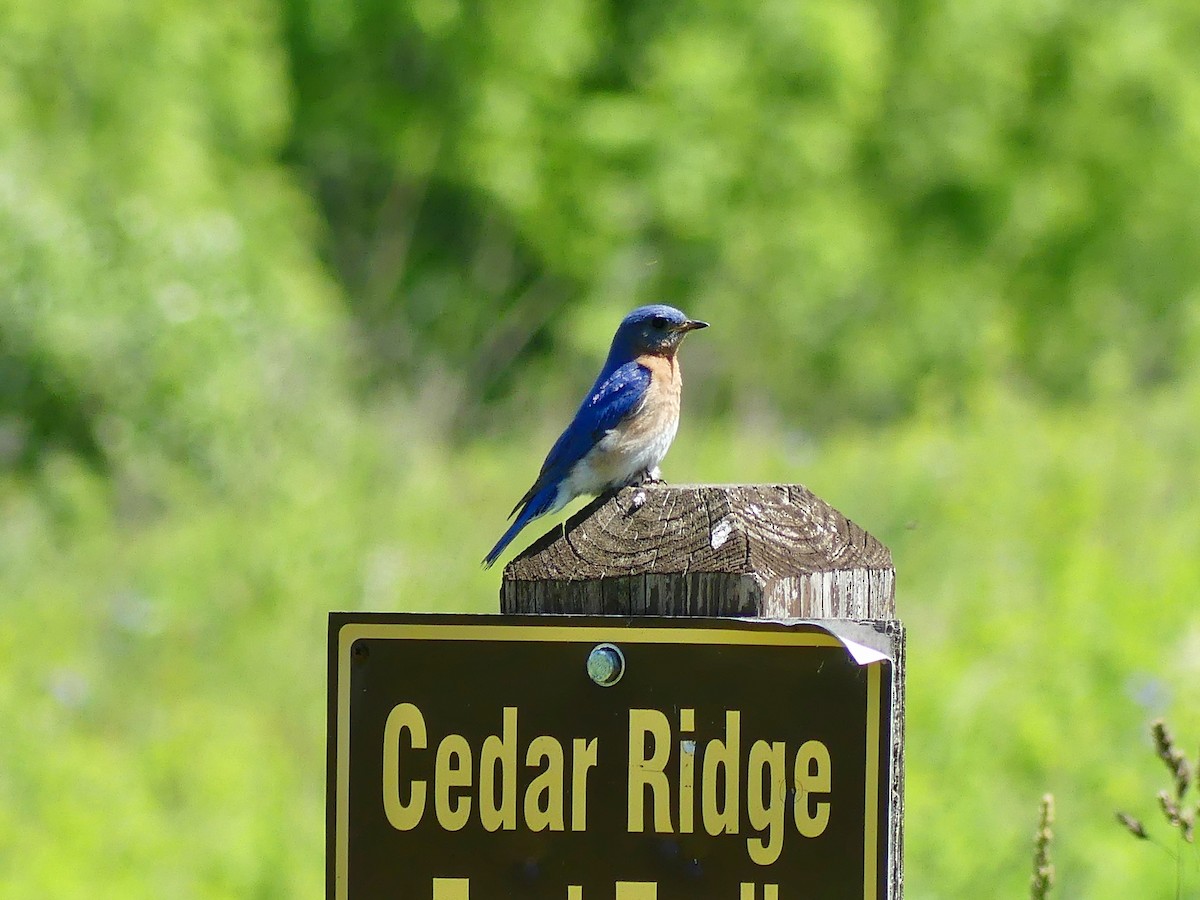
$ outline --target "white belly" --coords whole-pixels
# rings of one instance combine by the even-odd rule
[[[647,435],[627,436],[616,430],[609,432],[587,456],[573,469],[566,485],[573,497],[584,493],[596,494],[608,489],[628,485],[644,472],[657,469],[674,439],[678,422],[677,417],[668,427]]]
[[[631,483],[647,471],[655,475],[676,434],[679,420],[679,388],[677,379],[659,381],[647,391],[647,396],[639,408],[617,427],[609,431],[597,444],[572,470],[560,488],[556,505],[564,505],[580,494],[596,494]]]

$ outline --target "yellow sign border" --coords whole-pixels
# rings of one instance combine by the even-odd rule
[[[681,643],[694,645],[844,647],[843,643],[829,633],[813,631],[766,631],[712,627],[654,627],[590,625],[364,623],[347,623],[338,630],[337,685],[337,721],[334,882],[335,900],[348,900],[349,751],[350,737],[350,670],[352,646],[356,640],[367,638],[399,640],[492,641],[543,643]],[[877,899],[879,717],[881,706],[881,673],[878,665],[869,665],[867,691],[864,866],[864,900]]]

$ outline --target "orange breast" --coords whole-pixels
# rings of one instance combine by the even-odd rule
[[[636,409],[601,439],[593,450],[589,452],[572,473],[570,488],[574,493],[595,493],[607,487],[625,484],[643,472],[655,469],[662,460],[674,438],[678,426],[681,382],[678,365],[672,358],[646,355],[636,361],[650,370],[652,377],[643,399]]]
[[[678,419],[681,393],[681,375],[678,363],[674,356],[668,357],[653,355],[643,355],[636,361],[651,372],[651,381],[641,408],[629,424],[648,431],[660,431]],[[672,432],[675,425],[670,425]]]

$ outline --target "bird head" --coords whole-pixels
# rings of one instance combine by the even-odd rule
[[[626,316],[619,326],[613,341],[613,350],[631,358],[644,353],[671,356],[688,332],[707,327],[709,323],[691,319],[674,307],[658,304],[640,307]]]

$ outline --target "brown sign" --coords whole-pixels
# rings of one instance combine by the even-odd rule
[[[389,897],[407,900],[685,900],[779,900],[886,897],[891,665],[880,654],[860,665],[839,639],[819,627],[739,620],[425,615],[331,613],[330,619],[328,900]]]

